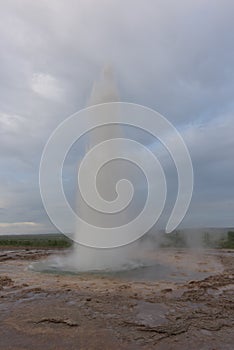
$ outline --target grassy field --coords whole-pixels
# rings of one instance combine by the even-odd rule
[[[62,234],[31,234],[23,235],[4,235],[0,236],[0,247],[6,247],[10,246],[15,247],[21,247],[54,248],[67,248],[71,246],[72,242],[69,238]],[[234,249],[234,231],[228,231],[226,235],[218,239],[214,239],[212,234],[204,232],[202,239],[202,245],[206,248],[213,248]],[[183,232],[177,231],[174,233],[163,235],[163,242],[160,243],[161,248],[175,247],[180,248],[184,248],[189,247],[186,236]]]
[[[220,247],[223,248],[230,249],[234,249],[234,231],[228,231],[227,236],[227,238],[220,241],[219,244],[220,242]]]
[[[72,242],[69,238],[62,234],[37,234],[39,235],[31,234],[23,235],[5,235],[0,236],[0,247],[3,246],[26,247],[35,247],[40,248],[38,247],[47,248],[45,247],[52,248],[67,248],[71,246]]]
[[[234,249],[234,231],[229,231],[225,234],[220,237],[218,237],[209,232],[205,232],[200,236],[200,241],[199,245],[201,245],[205,248],[228,249]],[[192,245],[192,242],[189,246],[188,242],[188,238],[184,232],[177,231],[172,233],[164,235],[163,238],[163,242],[161,243],[161,247],[173,247],[184,248],[188,247]]]

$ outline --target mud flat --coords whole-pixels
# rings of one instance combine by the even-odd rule
[[[201,349],[233,349],[234,337],[233,333],[234,319],[234,250],[209,250],[197,253],[186,250],[162,250],[156,254],[154,266],[135,271],[111,274],[74,274],[54,272],[46,273],[32,271],[28,267],[32,262],[40,261],[56,251],[47,249],[0,249],[0,350],[47,349],[65,350],[80,349],[158,349],[162,350]],[[59,254],[63,254],[60,249]]]

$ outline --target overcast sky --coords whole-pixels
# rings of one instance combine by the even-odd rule
[[[183,226],[234,226],[234,20],[234,0],[75,0],[7,0],[0,0],[0,233],[49,232],[55,231],[46,214],[41,201],[38,182],[38,169],[43,148],[50,134],[57,125],[69,115],[84,107],[88,101],[93,82],[97,79],[103,66],[110,63],[114,70],[121,100],[144,105],[156,110],[168,118],[180,131],[190,151],[195,175],[194,194],[189,211],[183,222]],[[73,182],[67,185],[67,193],[72,193]]]

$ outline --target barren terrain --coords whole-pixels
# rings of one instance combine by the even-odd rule
[[[145,278],[126,278],[116,275],[38,273],[27,268],[31,263],[44,258],[55,251],[40,249],[6,249],[0,249],[0,350],[47,349],[65,350],[80,349],[152,349],[169,350],[194,349],[224,350],[233,348],[234,338],[233,334],[234,316],[233,310],[234,302],[233,292],[234,282],[233,267],[234,251],[230,250],[215,251],[209,250],[198,253],[180,250],[167,250],[157,254],[157,260],[166,266],[173,265],[178,273],[169,275],[154,280]],[[192,273],[187,275],[183,266]]]

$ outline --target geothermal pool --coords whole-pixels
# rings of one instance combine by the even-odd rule
[[[87,270],[82,269],[75,261],[74,252],[68,253],[63,256],[55,255],[42,261],[36,262],[29,265],[30,270],[43,273],[62,274],[84,276],[87,278],[102,277],[131,281],[169,281],[184,282],[193,279],[205,278],[215,271],[216,273],[222,271],[222,266],[215,257],[215,252],[211,252],[205,254],[201,251],[172,250],[161,250],[163,251],[157,250],[154,254],[144,255],[144,259],[135,260],[131,260],[121,265],[112,266],[111,269],[107,264],[102,269],[100,266],[97,270],[96,264],[89,266]]]

